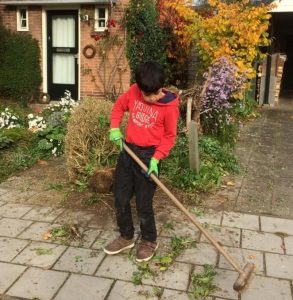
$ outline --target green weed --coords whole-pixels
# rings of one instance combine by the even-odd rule
[[[138,270],[138,271],[133,272],[132,277],[132,281],[134,285],[138,285],[142,284],[142,280],[144,279],[153,278],[156,274],[156,272],[151,269],[149,263],[147,262],[145,262],[138,265],[137,264]]]
[[[214,291],[216,287],[213,283],[215,275],[217,274],[213,266],[211,265],[204,265],[204,271],[201,273],[196,274],[192,274],[191,279],[191,295],[193,299],[198,300],[204,300]]]
[[[191,247],[195,247],[196,246],[195,241],[189,238],[179,237],[175,237],[177,236],[171,238],[171,252],[163,256],[157,256],[155,257],[158,262],[155,264],[160,267],[159,268],[160,271],[166,271],[174,261],[177,256],[184,250]]]
[[[36,248],[34,249],[37,255],[49,255],[53,254],[53,250],[51,249]]]

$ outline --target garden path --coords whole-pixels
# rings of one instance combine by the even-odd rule
[[[249,213],[265,214],[284,217],[293,218],[293,97],[289,98],[281,98],[279,106],[273,107],[264,107],[260,109],[261,117],[249,122],[242,128],[236,148],[236,154],[239,159],[241,166],[241,173],[235,176],[230,176],[224,180],[224,184],[220,190],[215,193],[203,198],[204,205],[212,208],[230,210]]]

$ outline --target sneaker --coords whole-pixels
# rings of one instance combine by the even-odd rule
[[[128,249],[133,248],[135,244],[133,239],[129,240],[123,238],[123,237],[119,237],[115,239],[103,248],[104,252],[110,255],[118,254],[124,250]]]
[[[142,240],[137,249],[136,256],[136,261],[138,262],[142,262],[149,261],[154,255],[158,247],[158,243],[156,242],[152,242],[144,240]]]

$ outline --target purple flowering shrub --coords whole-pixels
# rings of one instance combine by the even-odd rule
[[[201,107],[201,121],[204,133],[218,137],[221,141],[231,143],[235,142],[236,135],[238,131],[237,121],[233,118],[232,111],[233,105],[230,101],[234,94],[240,91],[246,79],[245,76],[237,76],[237,66],[224,57],[221,57],[211,66],[209,79],[205,73],[205,75],[208,81],[206,90],[203,96]]]

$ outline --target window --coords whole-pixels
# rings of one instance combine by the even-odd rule
[[[18,8],[17,11],[17,30],[20,31],[28,31],[28,9],[26,8]]]
[[[95,31],[103,31],[107,28],[108,14],[108,8],[104,7],[97,7],[95,13]]]

